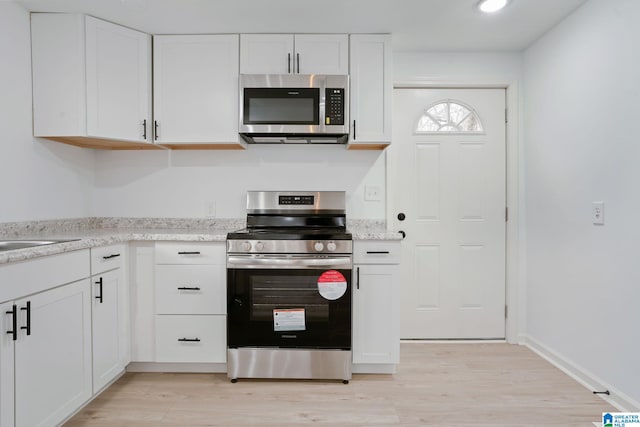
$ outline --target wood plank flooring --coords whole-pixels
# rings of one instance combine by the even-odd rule
[[[396,375],[355,375],[349,385],[328,381],[293,381],[241,380],[232,385],[224,374],[176,374],[130,373],[125,375],[67,423],[66,427],[93,426],[99,427],[251,426],[271,427],[320,425],[343,426],[520,426],[594,426],[593,422],[599,422],[602,412],[615,409],[525,347],[500,343],[402,343],[401,362]]]

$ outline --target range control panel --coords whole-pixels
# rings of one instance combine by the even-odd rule
[[[315,205],[315,197],[311,195],[280,195],[278,201],[279,205]]]
[[[326,88],[325,91],[326,108],[325,113],[325,125],[344,125],[345,97],[345,90],[342,88]]]

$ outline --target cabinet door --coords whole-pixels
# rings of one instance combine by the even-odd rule
[[[124,342],[125,337],[121,336],[122,325],[125,320],[125,314],[121,305],[122,294],[125,290],[121,269],[117,269],[92,277],[92,333],[93,355],[93,390],[95,394],[116,377],[124,368],[123,362],[125,349]]]
[[[293,73],[294,59],[294,40],[293,35],[285,34],[242,34],[240,37],[240,74],[284,74]]]
[[[86,16],[86,74],[87,96],[87,136],[142,142],[151,140],[150,106],[151,98],[151,65],[150,61],[151,47],[150,35]]]
[[[354,265],[355,287],[353,291],[353,363],[380,363],[395,364],[399,363],[399,315],[398,306],[399,290],[397,284],[399,273],[399,265]]]
[[[238,35],[194,35],[192,36],[154,36],[154,119],[157,124],[156,142],[162,144],[238,143],[238,54]]]
[[[14,426],[14,347],[13,332],[17,326],[13,321],[13,310],[17,310],[17,306],[12,302],[0,304],[0,406],[0,426]]]
[[[15,427],[47,426],[56,425],[72,413],[92,396],[91,378],[91,311],[89,278],[80,281],[37,294],[17,301],[16,303],[20,310],[19,323],[20,327],[30,327],[26,330],[20,330],[15,346]]]
[[[307,34],[303,35],[295,35],[295,73],[302,74],[338,74],[345,75],[349,74],[349,56],[348,52],[349,44],[347,35],[320,35]]]
[[[383,147],[391,142],[391,112],[392,94],[391,39],[389,35],[350,35],[350,51],[351,125],[351,146],[364,145]]]

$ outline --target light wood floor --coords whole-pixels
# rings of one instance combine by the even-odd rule
[[[615,409],[525,347],[500,343],[461,344],[403,343],[401,349],[401,363],[396,375],[355,375],[347,386],[340,382],[241,380],[232,385],[224,374],[168,374],[128,373],[103,393],[67,423],[66,427],[91,426],[133,427],[204,426],[303,426],[311,425],[358,426],[590,426],[601,420],[601,413]]]

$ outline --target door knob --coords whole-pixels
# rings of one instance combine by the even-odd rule
[[[406,217],[407,216],[403,213],[399,213],[397,216],[397,219],[400,221],[404,221]]]
[[[406,237],[406,233],[403,231],[401,230],[397,232],[400,234],[401,234],[403,239]]]

